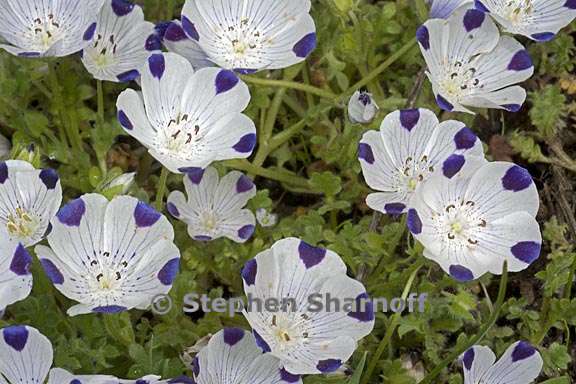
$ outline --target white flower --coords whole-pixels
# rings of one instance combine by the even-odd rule
[[[253,0],[240,2],[236,0],[187,0],[183,8],[181,22],[185,33],[192,39],[196,40],[212,62],[223,68],[249,73],[264,69],[276,69],[288,67],[304,60],[316,48],[316,37],[314,21],[309,13],[311,6],[310,0]]]
[[[453,12],[455,10],[464,4],[473,2],[472,0],[432,0],[429,15],[430,18],[440,18],[445,19],[450,16]]]
[[[495,363],[496,359],[495,354],[488,347],[476,345],[467,350],[463,355],[461,359],[463,365],[464,375],[464,384],[531,384],[539,375],[543,365],[543,361],[538,351],[531,345],[524,341],[520,341],[513,344],[507,349],[499,360]]]
[[[0,36],[7,42],[0,47],[15,55],[26,57],[54,56],[58,57],[65,56],[81,51],[92,39],[97,26],[97,16],[105,0],[84,0],[80,2],[76,0],[2,0],[0,4]]]
[[[0,134],[0,159],[5,159],[9,157],[10,155],[12,145],[11,144],[10,140],[4,136]]]
[[[32,262],[32,258],[23,245],[14,240],[10,240],[3,233],[0,237],[0,310],[4,310],[7,306],[24,299],[27,298],[31,291],[33,278],[30,269]]]
[[[525,36],[537,41],[548,41],[554,38],[557,32],[572,22],[576,16],[576,0],[475,0],[475,7],[480,10],[488,13],[508,32]]]
[[[0,161],[0,228],[12,239],[19,241],[25,246],[34,245],[43,239],[49,229],[50,221],[57,212],[62,200],[62,190],[58,174],[52,169],[37,170],[28,162],[17,160]]]
[[[140,7],[126,0],[107,0],[100,12],[97,27],[89,45],[83,50],[82,61],[87,70],[97,79],[114,82],[124,82],[134,80],[140,76],[139,70],[150,54],[149,50],[161,49],[160,44],[155,44],[154,35],[154,24],[144,20],[144,13]]]
[[[348,106],[348,113],[350,121],[355,124],[357,123],[366,124],[370,123],[374,118],[379,109],[378,105],[374,102],[372,98],[372,94],[368,93],[364,91],[356,91],[352,96],[349,101]]]
[[[197,384],[242,384],[247,383],[274,384],[303,383],[299,377],[291,374],[281,367],[279,360],[270,354],[263,354],[256,344],[256,340],[250,333],[238,328],[225,328],[214,335],[210,340],[207,346],[203,348],[195,358],[193,364],[194,375]]]
[[[237,158],[247,158],[252,152],[256,142],[256,129],[253,121],[241,112],[247,107],[250,97],[248,88],[232,71],[215,68],[205,68],[195,72],[187,60],[175,53],[151,54],[142,72],[142,93],[127,88],[117,100],[118,120],[127,133],[134,137],[149,149],[150,154],[171,171],[176,173],[185,172],[187,168],[205,168],[214,161]]]
[[[61,209],[52,221],[53,230],[48,237],[49,247],[38,245],[35,250],[46,273],[57,289],[69,298],[81,303],[67,310],[70,316],[92,312],[113,313],[135,308],[146,309],[156,295],[168,293],[178,272],[180,252],[173,242],[174,237],[173,228],[166,218],[152,208],[132,197],[119,196],[110,201],[98,194],[87,194],[70,202]]]
[[[473,113],[465,107],[496,108],[515,112],[520,109],[526,97],[526,92],[521,86],[513,85],[527,79],[533,74],[534,70],[531,58],[523,46],[513,38],[506,36],[501,37],[497,27],[491,18],[481,11],[464,7],[458,9],[447,19],[430,19],[417,30],[417,38],[428,68],[427,74],[431,82],[438,105],[445,110]]]
[[[182,56],[190,62],[195,70],[196,70],[206,67],[215,66],[215,64],[211,62],[196,40],[189,38],[184,31],[179,20],[175,20],[162,26],[157,26],[157,29],[163,29],[162,36],[162,42],[168,51],[173,52]]]
[[[467,281],[475,279],[487,272],[500,275],[504,261],[508,263],[508,270],[515,272],[523,270],[539,257],[541,246],[541,235],[539,226],[535,218],[539,205],[538,192],[528,171],[515,164],[504,162],[495,162],[487,163],[479,158],[468,158],[464,166],[454,154],[445,161],[442,169],[437,171],[417,191],[411,200],[407,218],[408,227],[412,233],[424,246],[424,256],[438,263],[446,272],[459,281]]]
[[[205,170],[200,169],[190,170],[183,179],[187,197],[180,191],[174,191],[168,196],[167,209],[172,216],[181,220],[187,224],[189,236],[196,240],[205,241],[226,237],[238,243],[242,243],[248,240],[254,232],[256,220],[253,213],[249,210],[244,208],[246,204],[256,193],[256,188],[252,180],[240,172],[234,171],[229,173],[220,179],[217,170],[210,167]]]
[[[15,384],[44,383],[49,374],[48,384],[61,384],[65,383],[84,384],[111,384],[114,382],[106,381],[111,376],[74,376],[61,369],[50,370],[53,360],[53,350],[50,341],[35,328],[21,325],[16,325],[0,329],[0,383]],[[71,381],[75,379],[80,381]]]
[[[247,262],[242,271],[245,294],[255,300],[262,302],[274,300],[282,306],[278,311],[268,311],[268,307],[255,305],[251,308],[247,307],[244,313],[253,330],[258,345],[264,352],[268,352],[280,359],[283,367],[292,374],[313,374],[334,372],[351,357],[357,345],[357,341],[370,333],[374,325],[374,312],[363,285],[346,275],[346,266],[339,256],[330,250],[314,247],[296,238],[288,238],[276,242],[271,248],[260,253],[253,259]],[[324,303],[328,298],[328,294],[331,300],[338,299],[339,307],[318,306],[318,301]]]
[[[434,170],[442,167],[446,159],[453,155],[463,164],[469,156],[483,156],[482,143],[464,123],[452,120],[440,123],[432,111],[425,109],[411,109],[392,112],[386,116],[381,125],[380,132],[372,130],[365,133],[359,144],[359,157],[364,177],[369,186],[379,192],[370,194],[365,201],[369,207],[380,212],[397,215],[406,212],[408,203],[415,190],[427,179]]]
[[[259,208],[256,212],[256,217],[259,224],[263,227],[272,227],[276,225],[278,219],[278,215],[271,212],[264,208]]]

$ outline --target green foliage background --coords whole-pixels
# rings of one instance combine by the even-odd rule
[[[246,79],[251,86],[252,100],[248,112],[259,128],[259,152],[249,161],[232,161],[218,164],[219,170],[240,169],[255,177],[259,191],[250,208],[271,208],[281,216],[280,224],[270,229],[259,228],[253,239],[243,246],[223,239],[205,244],[191,241],[182,222],[173,221],[184,262],[171,294],[176,306],[167,316],[155,316],[150,312],[134,311],[117,315],[92,315],[69,318],[65,313],[72,303],[56,291],[35,262],[33,294],[26,300],[9,307],[0,325],[31,324],[49,337],[55,348],[55,365],[79,373],[108,373],[133,379],[149,373],[171,378],[187,371],[179,355],[204,336],[227,326],[249,327],[243,318],[214,313],[190,317],[178,310],[185,292],[207,293],[212,297],[242,296],[241,265],[277,240],[291,235],[336,251],[346,261],[351,275],[361,276],[372,296],[399,297],[419,260],[425,264],[417,273],[410,291],[429,293],[428,307],[424,314],[404,314],[378,362],[370,383],[412,384],[480,330],[492,312],[500,277],[488,275],[470,284],[459,284],[444,274],[436,264],[423,260],[420,247],[409,238],[402,219],[384,217],[375,231],[368,230],[374,217],[363,201],[369,191],[361,175],[356,153],[358,140],[367,129],[376,129],[387,112],[404,107],[424,64],[413,37],[426,12],[422,6],[407,0],[387,1],[313,0],[313,16],[317,23],[319,47],[306,63],[281,71],[264,72]],[[576,175],[576,119],[575,22],[550,43],[540,44],[525,41],[536,64],[537,74],[526,84],[530,96],[523,110],[516,114],[495,112],[472,115],[442,113],[442,120],[453,118],[466,122],[484,140],[489,158],[515,161],[531,170],[541,193],[542,207],[538,217],[545,239],[541,258],[526,271],[509,275],[507,294],[497,321],[481,342],[501,354],[510,343],[523,338],[537,345],[546,362],[541,381],[558,384],[574,378],[576,303],[572,288],[576,263],[576,222],[574,218]],[[104,83],[104,110],[98,111],[96,84],[76,56],[55,60],[30,60],[18,58],[0,52],[0,131],[14,141],[13,157],[30,159],[37,165],[57,168],[65,190],[65,201],[87,192],[102,192],[105,183],[123,172],[137,171],[137,184],[129,193],[147,202],[155,198],[161,168],[136,141],[124,135],[116,120],[115,99],[125,85]],[[384,62],[390,65],[367,84],[382,112],[369,127],[349,124],[344,107],[355,85]],[[378,314],[375,331],[362,341],[349,366],[359,371],[353,376],[307,377],[305,383],[357,383],[360,368],[370,361],[391,323],[390,314]],[[150,21],[176,18],[183,1],[146,0],[141,2]],[[426,79],[415,105],[439,112]],[[462,383],[461,370],[455,361],[433,382]],[[315,90],[278,87],[272,80],[284,80],[313,86]],[[181,176],[169,175],[168,190],[182,189]],[[109,197],[121,191],[106,190]],[[35,152],[25,150],[33,143]]]

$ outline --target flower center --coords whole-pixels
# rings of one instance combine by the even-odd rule
[[[423,155],[420,159],[415,159],[412,157],[407,157],[403,166],[403,168],[398,170],[399,186],[399,192],[410,193],[415,191],[421,182],[428,178],[430,174],[434,171],[434,167],[429,164],[427,155]]]
[[[307,315],[303,314],[297,315],[301,319],[295,319],[291,317],[289,313],[279,312],[271,316],[272,335],[275,337],[276,345],[280,351],[285,351],[293,347],[307,342],[309,335],[307,331],[308,327],[307,325],[309,318]]]
[[[475,202],[471,201],[461,201],[458,203],[446,205],[443,211],[433,213],[433,219],[437,233],[441,235],[444,240],[449,242],[449,244],[458,247],[475,247],[478,243],[478,237],[487,225],[487,222],[482,217],[476,206]]]
[[[211,211],[206,211],[201,214],[200,218],[200,222],[201,226],[206,232],[211,233],[215,231],[218,225],[218,219],[216,215]]]
[[[94,44],[85,50],[85,54],[90,56],[95,65],[101,69],[108,67],[114,64],[115,60],[115,56],[118,48],[116,39],[114,35],[110,35],[109,39],[104,39],[102,35],[98,34],[95,39]]]
[[[238,23],[224,26],[220,25],[217,34],[216,48],[221,56],[230,68],[247,69],[253,69],[264,64],[261,55],[262,55],[264,46],[272,43],[271,39],[265,37],[262,31],[261,31],[247,19],[243,19]]]
[[[507,19],[513,24],[523,24],[526,18],[532,15],[534,8],[531,0],[511,0],[506,3],[503,7],[504,7],[502,14]]]
[[[15,214],[10,212],[6,225],[7,229],[9,233],[12,237],[21,238],[27,238],[33,235],[36,231],[40,222],[32,215],[21,208],[17,206]]]
[[[63,31],[59,22],[55,18],[54,14],[49,14],[43,18],[39,17],[34,19],[25,36],[26,40],[30,41],[32,46],[36,49],[43,52],[49,49],[52,45],[63,37]]]
[[[92,292],[98,296],[107,296],[114,295],[121,288],[124,275],[128,266],[128,262],[124,261],[118,265],[108,258],[110,258],[110,252],[103,252],[100,259],[92,259],[89,266],[90,274],[89,285]]]
[[[458,60],[457,62],[449,66],[443,79],[439,81],[439,85],[443,90],[442,94],[446,95],[450,98],[458,100],[463,97],[471,93],[476,88],[482,88],[480,81],[476,76],[477,69],[473,66],[471,62],[464,64]]]
[[[160,130],[160,134],[157,138],[156,148],[160,153],[167,154],[182,159],[189,159],[196,156],[202,150],[203,146],[201,142],[204,133],[199,126],[192,120],[188,114],[179,114],[176,118],[170,120],[167,126],[164,130]]]

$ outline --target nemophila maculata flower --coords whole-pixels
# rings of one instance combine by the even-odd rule
[[[4,234],[0,232],[0,310],[4,310],[9,305],[27,298],[31,291],[33,278],[30,269],[32,262],[32,258],[22,244],[15,240],[11,240]]]
[[[187,0],[183,8],[181,20],[183,29],[188,36],[196,41],[212,62],[223,68],[236,70],[243,73],[251,73],[259,70],[285,68],[304,60],[316,48],[316,35],[314,21],[309,13],[311,6],[310,0],[259,0],[247,1],[225,0]]]
[[[216,68],[204,68],[195,72],[190,63],[183,57],[173,53],[155,53],[150,56],[142,70],[142,93],[129,88],[120,94],[117,102],[118,120],[126,132],[141,142],[156,159],[172,172],[183,173],[189,169],[204,168],[210,165],[213,161],[249,157],[256,145],[256,129],[253,121],[241,112],[246,108],[250,100],[250,94],[247,86],[232,71]]]
[[[256,195],[256,187],[250,178],[240,172],[233,171],[220,178],[216,169],[210,167],[204,170],[199,168],[194,170],[190,169],[183,179],[187,197],[181,191],[174,191],[168,196],[167,209],[171,215],[187,224],[189,236],[196,240],[207,241],[225,237],[239,243],[247,241],[254,233],[256,221],[254,214],[249,210],[244,208],[249,200]]]
[[[97,27],[98,14],[105,0],[3,0],[0,4],[0,35],[5,41],[0,47],[13,54],[24,57],[60,56],[66,56],[80,51],[90,43]]]
[[[370,333],[374,326],[374,311],[363,285],[346,275],[346,265],[336,253],[326,249],[314,247],[299,239],[288,238],[276,242],[271,248],[260,253],[253,259],[247,262],[242,271],[245,293],[261,302],[268,300],[275,300],[281,304],[290,306],[278,311],[268,311],[266,307],[247,307],[244,314],[251,326],[258,345],[264,352],[268,352],[280,359],[283,367],[292,374],[314,374],[334,372],[350,358],[356,348],[358,341]],[[323,300],[329,296],[340,303],[339,308],[326,306]],[[317,305],[318,299],[323,305]],[[357,305],[346,305],[351,302]]]
[[[348,105],[348,113],[350,121],[355,124],[357,123],[366,124],[370,123],[374,118],[379,109],[378,105],[374,101],[371,94],[365,91],[360,90],[354,93],[350,99]]]
[[[486,162],[477,158],[468,158],[466,163],[462,163],[457,156],[451,156],[416,192],[411,200],[407,218],[408,229],[424,247],[424,256],[438,263],[443,270],[459,281],[468,281],[478,278],[487,272],[500,275],[505,260],[509,271],[517,272],[525,269],[540,256],[542,239],[539,226],[535,218],[539,205],[539,196],[531,176],[526,169],[512,163],[502,162]]]
[[[279,360],[270,354],[264,354],[256,344],[256,340],[250,332],[235,328],[225,328],[210,338],[208,345],[201,349],[193,361],[193,372],[197,384],[242,384],[246,383],[263,384],[273,384],[302,383],[300,377],[289,373],[282,367]]]
[[[395,111],[386,116],[381,125],[380,132],[372,130],[365,133],[360,141],[358,155],[365,180],[370,187],[378,192],[368,195],[366,202],[370,208],[384,213],[398,215],[406,212],[410,199],[419,186],[428,179],[435,170],[443,167],[445,162],[452,156],[463,164],[468,157],[483,156],[482,143],[464,123],[452,120],[440,123],[432,111],[423,108]]]
[[[470,3],[474,0],[432,0],[431,2],[429,16],[431,18],[440,18],[444,19],[448,17],[458,8],[462,5],[468,3]]]
[[[277,223],[278,219],[278,215],[270,211],[265,208],[259,208],[256,212],[256,218],[258,222],[261,226],[266,228],[275,226]]]
[[[59,368],[54,368],[50,370],[47,384],[119,384],[120,382],[118,379],[112,376],[104,375],[75,375],[63,369]]]
[[[110,201],[98,194],[86,194],[62,207],[52,222],[53,229],[48,238],[49,247],[41,245],[36,246],[35,251],[47,275],[60,293],[80,303],[67,310],[70,316],[93,312],[100,313],[116,313],[134,308],[146,310],[156,295],[168,293],[178,272],[180,252],[173,242],[174,236],[173,228],[166,218],[149,206],[130,196],[119,196]]]
[[[0,164],[0,230],[5,234],[0,234],[1,238],[5,236],[11,239],[17,240],[27,247],[35,244],[41,241],[49,230],[51,220],[58,210],[62,201],[62,189],[58,175],[53,169],[35,169],[29,162],[18,160],[9,160]]]
[[[526,91],[517,84],[532,76],[534,69],[531,58],[525,48],[513,38],[508,36],[501,36],[495,23],[486,13],[475,9],[470,9],[465,6],[458,9],[446,19],[430,19],[417,29],[417,39],[428,68],[427,75],[432,84],[437,104],[444,110],[474,113],[466,107],[502,109],[516,113],[525,101]]]
[[[216,66],[208,58],[206,54],[200,46],[197,41],[187,36],[183,29],[180,20],[175,20],[156,27],[162,37],[162,43],[168,51],[181,55],[190,62],[195,70],[196,70],[206,67]]]
[[[142,8],[127,0],[106,0],[100,12],[95,32],[91,42],[82,52],[82,61],[87,70],[97,79],[114,82],[122,82],[134,80],[140,76],[139,69],[146,61],[151,51],[161,50],[161,44],[154,39],[154,24],[144,20],[144,14]]]
[[[492,18],[501,25],[506,32],[522,35],[536,41],[548,41],[554,38],[558,31],[572,22],[576,16],[576,0],[475,0],[475,7],[479,10],[489,13]]]
[[[531,384],[539,375],[543,365],[543,361],[538,351],[526,341],[520,341],[511,345],[504,353],[500,359],[496,362],[496,356],[489,347],[476,345],[467,350],[461,357],[464,374],[464,384]]]

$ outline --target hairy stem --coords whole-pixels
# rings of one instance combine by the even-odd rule
[[[165,195],[167,186],[166,186],[169,173],[169,171],[166,167],[162,167],[157,194],[156,196],[155,207],[157,211],[161,212],[163,204],[164,196]]]
[[[264,79],[256,77],[244,75],[240,77],[247,83],[271,87],[277,87],[293,89],[299,90],[308,93],[330,100],[335,100],[337,97],[337,95],[330,91],[319,88],[308,84],[300,83],[292,81],[284,80],[278,80]]]

